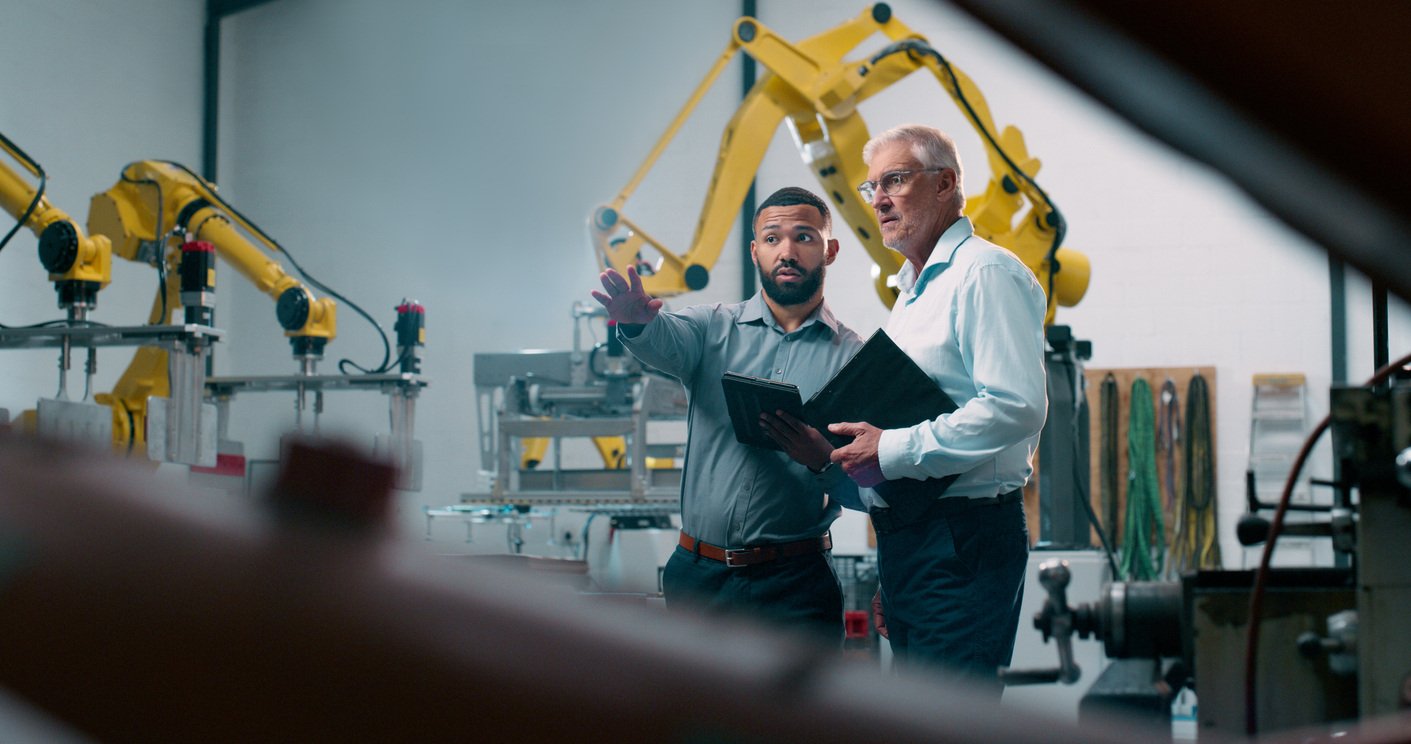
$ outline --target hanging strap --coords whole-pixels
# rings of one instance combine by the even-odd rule
[[[1177,468],[1176,453],[1181,437],[1181,418],[1176,384],[1169,376],[1162,385],[1158,410],[1156,437],[1156,446],[1162,457],[1165,467],[1161,498],[1164,514],[1169,515],[1173,513],[1172,506],[1177,494],[1176,487],[1176,474]]]
[[[1190,524],[1187,550],[1190,556],[1188,570],[1220,568],[1222,564],[1218,535],[1217,512],[1215,494],[1215,465],[1208,385],[1201,374],[1196,373],[1189,382],[1186,408],[1187,444],[1183,460],[1183,491],[1186,521]]]
[[[1180,463],[1176,460],[1181,441],[1181,417],[1176,382],[1168,376],[1164,381],[1159,394],[1157,408],[1156,447],[1162,461],[1160,499],[1163,519],[1174,526],[1173,534],[1180,532],[1182,511],[1175,505],[1179,500],[1177,473]],[[1169,579],[1174,578],[1172,561],[1168,561],[1162,578]]]
[[[1145,379],[1137,378],[1133,383],[1130,399],[1130,417],[1128,431],[1128,466],[1129,470],[1121,567],[1126,580],[1143,581],[1156,579],[1161,574],[1166,546],[1158,490],[1155,451],[1154,413],[1151,388]]]
[[[1111,546],[1116,550],[1119,546],[1118,517],[1120,501],[1118,497],[1119,433],[1119,400],[1117,380],[1110,371],[1105,376],[1100,386],[1100,464],[1100,509],[1102,526],[1106,532]]]

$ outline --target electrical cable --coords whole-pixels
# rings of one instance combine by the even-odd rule
[[[158,279],[158,290],[161,300],[161,314],[156,325],[164,325],[169,318],[169,311],[167,293],[167,277],[165,257],[165,246],[161,250],[162,255],[158,256],[156,268]]]
[[[1119,580],[1121,576],[1113,549],[1090,501],[1090,497],[1077,499],[1083,506],[1089,521],[1098,537],[1109,567],[1113,581]],[[1074,466],[1072,470],[1074,492],[1081,496],[1086,495],[1081,482],[1079,467],[1083,462],[1078,417],[1074,416],[1071,435],[1073,446],[1073,460]]]
[[[1296,483],[1314,446],[1323,433],[1330,428],[1332,414],[1327,414],[1314,428],[1307,437],[1295,458],[1270,524],[1259,566],[1256,571],[1250,597],[1244,665],[1244,705],[1246,734],[1253,737],[1257,732],[1256,686],[1255,675],[1263,600],[1275,544],[1282,530],[1284,520]],[[1363,386],[1368,388],[1384,381],[1396,372],[1411,364],[1411,355],[1407,355],[1377,370]]]
[[[25,224],[35,211],[42,200],[46,189],[47,181],[47,175],[41,166],[20,148],[2,134],[0,134],[0,142],[10,155],[23,164],[38,178],[38,182],[35,193],[26,209],[13,226],[0,241],[0,252],[13,237]]]
[[[214,185],[184,165],[175,161],[159,160],[158,162],[180,170],[204,186],[208,196],[221,208],[237,218],[263,241],[284,255],[300,276],[308,284],[352,309],[370,323],[380,335],[385,350],[381,366],[369,370],[345,358],[339,361],[337,366],[340,372],[346,374],[345,367],[351,367],[365,374],[381,374],[400,364],[402,359],[392,360],[390,340],[383,326],[357,304],[313,277],[300,265],[290,251],[266,233],[256,224],[218,194]]]
[[[1025,181],[1038,193],[1050,210],[1049,221],[1055,235],[1045,257],[1050,267],[1048,279],[1047,296],[1052,301],[1056,274],[1061,270],[1056,259],[1056,254],[1066,235],[1066,221],[1053,201],[1031,176],[1018,167],[985,125],[964,94],[955,71],[947,60],[930,45],[918,39],[908,39],[889,45],[881,50],[869,60],[869,65],[874,66],[885,57],[905,51],[932,56],[945,71],[950,80],[955,97],[981,134],[1014,174]]]
[[[34,329],[65,326],[68,327],[92,327],[96,328],[107,327],[107,324],[86,319],[82,320],[73,321],[66,319],[56,319],[28,325],[13,326],[0,323],[0,329],[13,330]]]
[[[1118,518],[1119,489],[1118,484],[1118,465],[1119,461],[1118,434],[1120,424],[1119,415],[1119,396],[1116,377],[1109,371],[1100,385],[1100,442],[1099,465],[1101,485],[1100,501],[1107,533],[1113,545],[1119,547]],[[1114,581],[1121,578],[1120,572],[1114,571]]]
[[[151,325],[163,325],[169,317],[169,308],[167,299],[165,258],[166,246],[165,235],[161,233],[164,223],[164,197],[161,184],[153,179],[137,179],[129,177],[128,170],[137,163],[129,163],[120,174],[120,181],[153,187],[157,191],[156,208],[156,221],[154,225],[154,242],[157,249],[154,264],[158,277],[158,295],[161,306],[161,314]]]

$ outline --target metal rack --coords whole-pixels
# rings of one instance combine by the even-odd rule
[[[1253,376],[1248,470],[1252,478],[1252,495],[1263,504],[1277,504],[1298,452],[1311,426],[1309,418],[1305,374],[1291,373],[1287,374],[1257,374]],[[1279,565],[1309,565],[1319,562],[1317,539],[1286,536],[1280,540],[1276,560]],[[1312,503],[1308,475],[1303,475],[1295,485],[1290,504],[1307,505]],[[1246,568],[1257,564],[1261,549],[1246,548],[1244,558]],[[1307,512],[1295,511],[1286,516],[1286,521],[1296,522],[1311,519]],[[1325,543],[1324,552],[1331,547]]]
[[[421,443],[415,439],[415,400],[429,383],[426,378],[414,373],[392,373],[357,375],[322,375],[310,373],[304,374],[253,376],[212,376],[205,381],[206,394],[215,401],[219,434],[223,441],[228,427],[230,402],[239,394],[290,391],[296,392],[297,428],[302,429],[307,394],[312,394],[315,422],[323,410],[323,396],[326,391],[347,390],[378,390],[389,397],[390,434],[377,436],[376,450],[389,456],[402,475],[398,487],[404,490],[420,490]]]
[[[41,327],[0,329],[0,349],[60,348],[60,386],[57,398],[40,400],[38,417],[41,434],[98,442],[112,442],[111,409],[67,398],[67,376],[74,348],[87,349],[85,369],[85,399],[96,370],[96,349],[102,347],[157,347],[168,351],[170,398],[149,398],[148,456],[155,461],[197,465],[215,464],[215,410],[202,399],[205,380],[205,362],[212,344],[225,336],[222,330],[197,324],[118,326],[97,325],[72,317],[69,324]]]
[[[532,383],[537,379],[570,379],[568,354],[533,353],[517,355],[485,355],[477,360],[476,378],[481,398],[481,458],[490,479],[489,491],[462,493],[462,504],[569,505],[645,504],[674,505],[679,501],[680,469],[649,467],[649,463],[660,458],[677,459],[680,443],[649,444],[649,422],[683,418],[685,410],[684,391],[678,383],[651,375],[641,375],[629,388],[624,377],[620,398],[629,403],[618,406],[611,386],[579,386],[545,385],[540,389]],[[566,438],[624,437],[626,468],[565,469],[559,459],[559,444]],[[547,438],[554,442],[554,460],[543,469],[519,468],[519,444],[524,439]],[[554,410],[578,412],[549,416],[528,408],[518,399],[526,386],[535,403],[550,402]]]

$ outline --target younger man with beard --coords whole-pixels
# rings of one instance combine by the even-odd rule
[[[625,278],[610,268],[600,276],[606,293],[591,293],[608,311],[628,349],[642,361],[680,379],[687,389],[689,430],[682,489],[680,544],[666,565],[663,580],[666,602],[670,609],[742,612],[757,618],[811,629],[833,642],[842,642],[843,616],[841,587],[826,556],[832,544],[827,530],[839,513],[839,499],[859,503],[855,484],[830,463],[831,446],[816,430],[786,414],[761,421],[761,427],[786,449],[781,452],[741,444],[736,440],[722,390],[721,375],[728,371],[793,383],[807,400],[864,344],[860,336],[837,321],[824,303],[822,288],[826,267],[834,261],[839,245],[830,235],[831,216],[826,203],[805,189],[787,187],[761,202],[754,216],[751,252],[763,289],[744,303],[690,306],[678,312],[660,312],[662,302],[647,295],[633,268]]]

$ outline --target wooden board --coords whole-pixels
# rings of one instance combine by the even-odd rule
[[[1195,367],[1125,368],[1087,368],[1084,373],[1087,383],[1087,395],[1090,412],[1090,464],[1091,504],[1101,520],[1103,513],[1102,503],[1108,496],[1102,492],[1101,467],[1101,386],[1105,377],[1111,372],[1116,382],[1118,399],[1117,456],[1117,493],[1111,495],[1117,506],[1117,542],[1110,547],[1117,551],[1124,530],[1128,472],[1128,426],[1130,419],[1132,385],[1138,379],[1145,379],[1151,389],[1156,416],[1153,421],[1159,425],[1161,387],[1168,378],[1176,383],[1181,426],[1180,437],[1170,459],[1176,471],[1171,479],[1167,479],[1168,461],[1166,453],[1158,449],[1156,453],[1158,480],[1163,507],[1163,523],[1168,547],[1173,539],[1175,519],[1169,501],[1182,487],[1180,468],[1185,446],[1185,410],[1190,379],[1197,373],[1204,377],[1209,395],[1212,454],[1219,451],[1215,438],[1217,415],[1216,407],[1217,393],[1215,368],[1211,366]],[[1100,544],[1095,531],[1092,536],[1094,545]]]
[[[1089,368],[1084,370],[1087,386],[1086,393],[1090,410],[1090,498],[1095,512],[1101,519],[1103,498],[1100,469],[1101,455],[1100,389],[1105,376],[1112,372],[1118,387],[1118,493],[1114,494],[1117,503],[1118,523],[1117,533],[1119,542],[1124,527],[1128,452],[1127,438],[1132,384],[1139,378],[1145,378],[1152,390],[1154,410],[1159,410],[1161,386],[1168,377],[1176,382],[1181,414],[1181,437],[1173,454],[1177,471],[1173,484],[1178,494],[1181,485],[1179,469],[1184,450],[1184,417],[1189,381],[1197,372],[1205,378],[1210,398],[1210,419],[1213,453],[1218,451],[1215,441],[1216,420],[1216,379],[1214,366],[1193,367],[1125,368]],[[1034,471],[1023,491],[1031,547],[1037,542],[1040,533],[1039,510],[1038,462],[1036,456],[1033,463]],[[1164,527],[1168,547],[1172,541],[1175,521],[1169,506],[1169,495],[1165,492],[1167,463],[1163,452],[1157,452],[1158,481],[1162,489]],[[868,520],[868,545],[875,548],[877,539]],[[1095,530],[1091,532],[1093,546],[1101,545]],[[1114,552],[1119,544],[1112,544]]]

